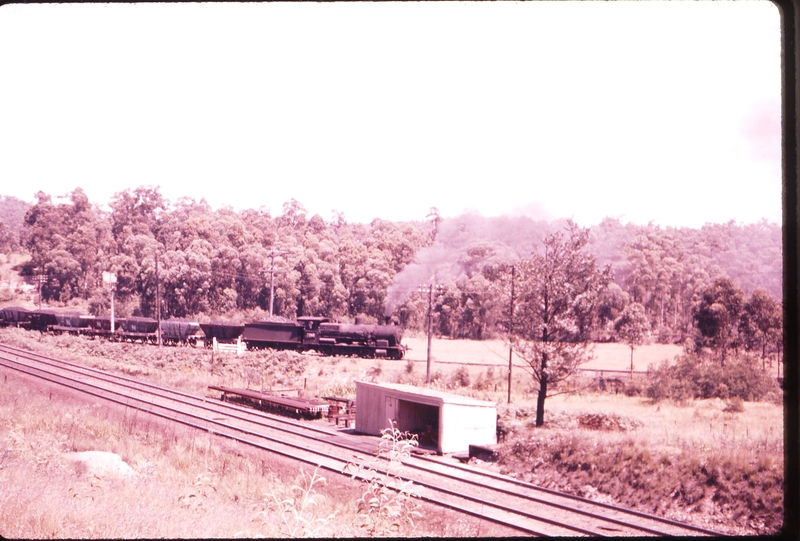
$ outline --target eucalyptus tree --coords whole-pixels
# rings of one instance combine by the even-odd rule
[[[726,276],[719,276],[705,286],[700,293],[700,297],[693,306],[692,311],[697,332],[695,334],[697,346],[711,348],[719,353],[721,366],[724,366],[729,349],[737,345],[739,320],[744,304],[744,293]]]
[[[37,193],[37,203],[30,207],[24,218],[25,244],[31,255],[31,260],[27,267],[30,273],[38,274],[43,272],[49,276],[49,281],[43,289],[43,295],[64,302],[78,295],[88,299],[96,286],[106,257],[111,250],[111,238],[108,225],[100,216],[98,210],[92,206],[82,189],[78,188],[63,197],[69,201],[54,205],[51,196],[42,192]]]
[[[639,303],[634,302],[627,305],[614,323],[614,327],[617,334],[631,349],[631,373],[634,368],[633,356],[635,347],[643,344],[650,326],[648,318],[645,313],[644,307]]]
[[[585,251],[590,232],[569,221],[565,231],[553,233],[545,237],[541,251],[533,253],[530,257],[515,264],[518,281],[518,293],[515,310],[515,330],[519,338],[516,348],[518,354],[524,361],[538,387],[536,425],[541,426],[544,421],[545,398],[552,395],[558,384],[573,375],[579,366],[591,358],[590,343],[581,332],[582,319],[586,317],[584,310],[587,305],[595,305],[601,292],[608,286],[611,278],[611,266],[599,270],[594,256]]]
[[[762,368],[765,368],[765,360],[768,346],[775,350],[780,350],[782,341],[782,331],[783,323],[781,303],[777,302],[765,289],[756,289],[744,305],[738,328],[744,346],[749,350],[760,349],[762,361]]]

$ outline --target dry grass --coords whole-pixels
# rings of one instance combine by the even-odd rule
[[[529,374],[515,367],[511,405],[507,405],[507,348],[499,341],[474,342],[438,340],[433,343],[433,386],[498,403],[503,423],[513,429],[505,445],[504,471],[530,481],[601,500],[614,501],[732,533],[774,532],[780,523],[783,485],[783,417],[780,405],[745,402],[740,413],[721,400],[689,401],[681,405],[665,401],[654,405],[639,397],[591,393],[548,398],[545,428],[531,427],[536,404]],[[12,537],[165,537],[287,535],[287,531],[269,529],[283,523],[274,514],[273,495],[288,494],[303,481],[294,467],[200,435],[160,428],[145,418],[110,418],[103,408],[55,406],[47,410],[48,400],[33,401],[4,387],[0,400],[0,444],[15,450],[2,456],[0,480],[7,489],[0,496],[0,534]],[[56,337],[14,329],[0,329],[0,341],[200,394],[206,393],[208,384],[258,388],[295,388],[305,395],[355,396],[355,380],[424,384],[426,338],[409,339],[411,362],[258,352],[212,358],[210,350],[120,344],[67,336]],[[97,486],[55,457],[64,451],[95,449],[117,452],[137,471],[136,477],[123,481],[105,480]],[[321,517],[335,513],[335,535],[361,535],[352,531],[360,489],[328,473],[325,489],[319,489]],[[414,534],[448,536],[493,535],[485,526],[468,519],[437,519],[439,511],[427,508]],[[598,344],[594,363],[629,363],[630,350],[622,345]],[[644,346],[636,350],[635,359],[670,358],[671,346]],[[100,495],[110,504],[92,507]]]
[[[434,339],[432,343],[431,356],[434,362],[452,364],[471,364],[508,366],[508,345],[501,339],[481,341]],[[630,370],[630,349],[626,344],[606,343],[596,343],[593,350],[594,358],[581,367],[600,370]],[[658,365],[663,359],[672,362],[675,356],[683,351],[681,346],[668,344],[648,344],[637,347],[634,352],[634,370],[646,370],[650,364]],[[410,347],[407,357],[416,360],[427,360],[427,339],[423,334],[404,337],[404,343]],[[524,364],[523,360],[514,354],[513,363],[517,365]]]
[[[352,537],[366,534],[358,526],[358,499],[364,490],[361,484],[345,476],[325,472],[326,482],[308,486],[314,469],[294,462],[201,432],[165,423],[144,414],[101,404],[0,368],[0,518],[0,535],[7,538],[114,538],[287,537],[311,532],[320,536]],[[496,526],[423,504],[423,517],[412,529],[398,531],[400,536],[467,536],[508,534]],[[69,459],[69,453],[91,450],[117,453],[133,470],[133,476],[95,475],[89,469]],[[298,492],[309,490],[314,502],[297,515],[294,503],[287,504]],[[305,529],[306,520],[315,526],[313,530]]]
[[[603,501],[613,502],[733,534],[775,533],[783,520],[783,418],[781,406],[768,403],[745,403],[742,413],[726,411],[727,404],[719,399],[688,402],[682,406],[670,403],[650,404],[641,398],[607,394],[586,394],[554,397],[549,400],[545,427],[534,428],[531,417],[536,409],[519,405],[503,408],[503,422],[513,433],[500,452],[499,470],[534,483]]]

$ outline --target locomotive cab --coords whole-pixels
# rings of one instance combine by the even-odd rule
[[[297,321],[302,327],[302,345],[317,345],[320,343],[319,328],[321,324],[329,321],[329,318],[323,317],[298,317]]]

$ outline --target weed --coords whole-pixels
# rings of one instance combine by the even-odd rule
[[[739,413],[744,412],[744,406],[743,401],[740,397],[735,397],[729,401],[723,411],[733,413]]]
[[[382,367],[379,363],[378,365],[371,367],[367,370],[367,375],[368,377],[373,379],[374,380],[379,377],[382,373],[383,371]]]
[[[266,527],[273,524],[273,514],[277,514],[281,521],[282,529],[279,535],[295,538],[301,537],[307,538],[331,536],[330,525],[337,512],[324,516],[318,516],[320,495],[315,487],[326,483],[325,478],[319,475],[319,465],[310,476],[301,468],[301,483],[292,485],[287,495],[281,495],[273,487],[266,502],[271,513],[265,510],[259,511],[251,521],[259,523]]]
[[[320,396],[331,396],[343,398],[354,397],[356,393],[355,385],[350,384],[339,384],[326,388],[320,392]]]
[[[418,497],[411,481],[404,481],[395,471],[402,465],[403,459],[409,458],[412,449],[418,445],[416,434],[409,439],[406,434],[397,429],[394,421],[390,421],[390,426],[382,431],[377,456],[368,464],[362,462],[358,464],[349,463],[344,469],[345,473],[353,469],[352,478],[362,478],[367,485],[363,494],[358,500],[358,515],[361,521],[361,526],[371,536],[381,536],[396,535],[402,531],[413,532],[415,525],[414,520],[422,516],[418,511],[419,503],[414,499]],[[376,467],[378,461],[384,459],[388,461],[383,471]]]
[[[197,510],[202,508],[205,502],[212,492],[216,492],[217,488],[210,475],[207,471],[206,473],[197,476],[191,490],[178,499],[180,506],[188,509]]]

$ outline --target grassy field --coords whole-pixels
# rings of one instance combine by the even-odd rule
[[[746,402],[740,412],[719,399],[652,403],[640,396],[597,392],[594,376],[587,372],[578,386],[582,392],[547,399],[544,427],[534,427],[535,399],[530,375],[515,367],[511,403],[507,403],[507,350],[501,342],[433,340],[433,387],[495,402],[509,437],[498,447],[498,462],[479,464],[522,479],[602,501],[611,501],[734,534],[774,533],[782,520],[783,470],[783,419],[781,405],[773,402]],[[0,449],[7,449],[0,460],[0,535],[7,537],[182,537],[288,536],[290,532],[273,500],[272,491],[285,495],[304,482],[296,470],[272,458],[198,434],[167,427],[45,391],[30,392],[17,380],[4,382],[0,396]],[[407,339],[412,348],[406,360],[338,358],[269,351],[211,357],[211,351],[198,348],[162,348],[38,334],[18,329],[0,329],[0,341],[203,395],[210,384],[261,389],[299,389],[299,394],[354,396],[356,380],[425,384],[425,337]],[[328,474],[326,487],[320,487],[320,519],[335,513],[329,535],[363,535],[353,527],[360,487]],[[117,452],[136,472],[132,478],[96,480],[63,457],[68,453],[92,450]],[[493,535],[485,525],[427,508],[417,528],[398,535],[466,536]],[[598,343],[594,367],[609,370],[630,362],[628,347]],[[634,357],[657,362],[679,352],[674,346],[638,347]]]
[[[454,363],[507,366],[509,350],[508,344],[501,340],[493,340],[477,341],[434,338],[431,345],[431,360],[446,363]],[[581,367],[602,370],[630,370],[631,349],[625,344],[607,343],[596,343],[593,349],[593,359]],[[664,360],[671,362],[676,355],[681,353],[682,347],[678,345],[660,344],[648,344],[636,348],[634,352],[634,370],[646,370],[649,364],[657,364]],[[425,360],[427,356],[427,337],[413,335],[405,338],[404,343],[410,348],[406,357],[416,360]],[[525,363],[515,354],[513,360],[514,365]]]
[[[165,538],[365,537],[358,501],[366,486],[339,474],[314,469],[204,432],[162,422],[146,415],[78,396],[0,368],[0,528],[2,538]],[[384,535],[438,537],[506,536],[514,532],[419,501],[420,518],[395,530],[387,519]],[[119,455],[125,469],[98,469],[89,462],[76,461],[76,457],[87,451]]]

